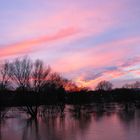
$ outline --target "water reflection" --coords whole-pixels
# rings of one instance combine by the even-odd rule
[[[139,140],[140,134],[140,110],[135,108],[134,105],[120,104],[94,104],[90,105],[61,106],[42,106],[39,111],[36,119],[32,119],[26,114],[20,110],[17,110],[17,108],[7,109],[1,109],[1,114],[3,114],[0,120],[0,140],[12,140],[10,139],[19,140],[104,140],[113,140],[111,139],[118,140]]]

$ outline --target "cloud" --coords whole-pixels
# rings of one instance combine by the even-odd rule
[[[11,21],[11,25],[6,25],[8,28],[9,26],[8,30],[12,27],[7,36],[9,36],[9,38],[5,37],[7,42],[7,39],[11,40],[11,38],[15,40],[19,40],[19,38],[26,41],[17,41],[17,43],[14,43],[10,45],[0,45],[4,48],[6,49],[2,49],[1,53],[0,54],[3,56],[10,55],[18,55],[21,53],[25,53],[35,51],[36,45],[39,48],[42,43],[49,42],[55,42],[55,41],[69,36],[73,37],[72,41],[89,35],[96,36],[101,34],[113,27],[117,27],[121,24],[117,18],[116,19],[114,15],[118,14],[118,8],[119,10],[121,6],[122,8],[122,3],[113,1],[103,4],[105,5],[96,6],[95,7],[93,3],[90,4],[93,4],[92,8],[84,8],[82,5],[84,3],[88,3],[85,1],[83,1],[80,6],[78,2],[75,8],[74,4],[77,2],[71,2],[68,8],[65,8],[65,4],[61,4],[60,9],[58,4],[58,10],[56,6],[56,8],[53,12],[49,9],[51,11],[45,12],[40,9],[40,12],[36,13],[36,11],[30,12],[25,12],[27,11],[22,12],[22,16],[25,18],[19,18],[20,20],[17,19],[12,22]],[[50,34],[53,32],[58,32],[54,35],[48,36],[43,36],[41,35],[46,33]],[[20,17],[17,13],[17,9],[16,11],[11,13],[15,14]],[[79,29],[80,29],[80,34],[77,34],[77,33]],[[64,27],[64,30],[59,31],[57,30],[63,29]],[[18,26],[14,23],[18,22]],[[27,39],[29,38],[36,38],[34,39]],[[74,36],[71,34],[75,34]],[[65,42],[65,40],[62,41]]]
[[[64,73],[68,75],[75,72],[77,75],[75,74],[75,82],[81,84],[92,87],[96,85],[98,81],[105,80],[119,79],[123,77],[131,72],[127,70],[126,71],[126,67],[130,67],[130,68],[140,64],[139,62],[140,58],[138,56],[134,56],[133,52],[134,53],[136,54],[138,48],[140,47],[136,44],[140,44],[140,40],[139,35],[138,37],[122,38],[124,39],[108,42],[105,44],[100,44],[95,47],[91,47],[80,49],[80,50],[73,53],[68,53],[64,56],[57,60],[53,65],[54,69],[59,72]],[[93,69],[91,70],[86,70],[88,69]],[[134,73],[137,74],[139,73]]]
[[[107,67],[111,69],[112,64],[114,64],[114,70],[116,65],[121,67],[122,66],[127,64],[122,64],[122,60],[124,61],[133,55],[132,53],[136,51],[139,46],[132,46],[140,43],[140,37],[135,37],[133,38],[129,38],[113,41],[91,47],[82,48],[74,52],[68,52],[64,54],[62,54],[62,56],[54,62],[53,66],[58,72],[62,72],[67,73],[79,70],[85,67],[94,67],[96,68]],[[131,63],[135,64],[133,62],[133,61],[137,62],[134,59]],[[113,67],[112,68],[113,70]]]
[[[78,78],[75,78],[75,82],[80,86],[84,86],[87,87],[92,88],[92,89],[96,87],[96,86],[99,82],[104,80],[111,81],[115,79],[120,78],[120,77],[126,75],[124,74],[128,74],[126,72],[119,70],[105,70],[107,71],[103,71],[99,73],[95,74],[94,72],[92,73],[86,73],[85,75],[85,73],[82,75],[76,77]]]
[[[128,68],[135,65],[140,64],[140,57],[136,56],[136,57],[129,58],[126,60],[127,61],[123,63],[119,66],[123,68]]]
[[[3,23],[5,23],[1,25],[4,27],[4,33],[2,32],[5,42],[8,40],[12,41],[13,40],[19,40],[23,39],[26,40],[29,38],[33,38],[37,36],[42,36],[42,34],[56,32],[60,29],[69,27],[78,28],[82,30],[80,37],[82,36],[91,35],[91,34],[96,36],[97,35],[104,32],[109,29],[115,26],[119,26],[119,22],[116,18],[115,20],[113,14],[117,14],[117,10],[120,6],[120,4],[114,2],[106,3],[102,6],[98,7],[93,4],[92,8],[85,8],[81,5],[83,2],[79,3],[75,6],[74,6],[76,2],[71,2],[74,4],[69,3],[71,4],[66,8],[66,6],[61,3],[61,5],[55,5],[55,8],[50,9],[50,7],[47,11],[42,9],[38,11],[34,11],[34,9],[30,11],[27,11],[30,9],[23,11],[19,11],[19,15],[17,10],[12,9],[12,14],[10,13],[6,13],[8,14],[2,13],[6,16],[2,17]],[[46,6],[52,2],[50,2],[43,6]],[[109,4],[109,9],[108,7]]]
[[[49,35],[40,37],[33,39],[23,41],[7,45],[1,45],[0,52],[0,54],[2,57],[12,55],[17,55],[21,53],[26,53],[35,51],[36,49],[40,47],[41,44],[48,43],[54,41],[62,40],[63,39],[74,35],[78,33],[79,32],[78,29],[77,29],[70,27],[69,28],[63,29],[59,31],[53,35]]]

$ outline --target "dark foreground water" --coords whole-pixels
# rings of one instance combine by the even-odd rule
[[[19,108],[13,108],[5,109],[2,113],[5,115],[1,118],[0,127],[0,140],[140,140],[140,110],[135,108],[133,104],[128,106],[124,105],[112,104],[97,104],[99,105],[73,106],[65,106],[65,111],[60,113],[58,108],[50,106],[45,106],[40,109],[38,116],[36,120],[32,120],[24,111]]]

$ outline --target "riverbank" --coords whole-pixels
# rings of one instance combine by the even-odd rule
[[[0,105],[3,106],[19,106],[32,105],[30,106],[37,105],[45,105],[50,104],[54,105],[61,104],[79,104],[94,103],[101,102],[99,103],[114,102],[124,102],[136,103],[140,101],[140,92],[139,90],[129,89],[114,89],[116,90],[106,91],[88,91],[70,92],[58,92],[50,93],[46,91],[45,93],[41,93],[29,92],[22,93],[13,91],[1,92],[0,95]]]

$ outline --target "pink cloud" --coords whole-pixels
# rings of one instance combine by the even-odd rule
[[[99,81],[104,80],[110,80],[119,78],[129,73],[126,70],[125,72],[123,64],[125,64],[126,58],[131,56],[131,53],[139,48],[138,47],[138,46],[135,47],[135,44],[139,44],[140,42],[140,38],[138,37],[131,37],[133,38],[128,38],[114,41],[106,43],[106,44],[95,46],[97,47],[82,49],[78,52],[70,53],[66,53],[68,54],[64,56],[59,59],[52,65],[55,70],[59,72],[67,74],[77,71],[77,74],[81,69],[88,68],[95,68],[102,69],[103,67],[112,66],[116,66],[120,69],[113,70],[103,71],[102,75],[94,79],[88,80],[85,79],[83,75],[77,76],[74,80],[77,84],[92,87],[94,87]],[[139,64],[138,58],[137,56],[136,60],[129,62],[129,65],[130,67]]]
[[[25,13],[27,20],[23,22],[21,22],[18,26],[14,26],[15,29],[12,30],[15,32],[9,32],[8,37],[9,35],[9,38],[17,39],[22,38],[28,39],[28,37],[42,36],[43,34],[48,33],[55,32],[62,28],[72,27],[80,29],[82,31],[80,35],[73,38],[74,39],[89,35],[97,35],[105,31],[111,27],[118,26],[120,25],[119,20],[115,19],[113,14],[118,13],[118,9],[120,9],[121,4],[117,2],[110,2],[112,3],[101,5],[103,6],[97,7],[93,7],[92,9],[88,9],[78,6],[76,7],[72,5],[69,5],[69,7],[65,8],[65,5],[62,9],[55,12],[55,11],[48,15],[49,14],[45,12],[37,13],[36,12],[37,16],[34,16],[35,13]]]
[[[122,65],[122,60],[128,56],[131,56],[131,52],[132,52],[136,49],[133,47],[133,44],[139,44],[140,42],[140,38],[138,37],[134,38],[129,38],[115,41],[93,47],[81,49],[79,52],[69,53],[62,57],[53,64],[54,69],[55,69],[60,72],[69,72],[73,71],[86,67],[100,67],[114,65]],[[61,64],[61,68],[60,66]]]
[[[3,57],[11,55],[16,55],[20,53],[27,53],[31,51],[31,52],[37,50],[35,49],[39,48],[39,45],[46,43],[48,43],[54,41],[63,40],[61,39],[67,38],[76,34],[79,32],[78,29],[72,28],[71,27],[69,28],[63,29],[59,31],[53,35],[49,35],[40,37],[38,38],[27,40],[12,44],[6,45],[2,45],[1,44],[2,48],[0,48],[0,55]]]
[[[127,71],[137,76],[140,76],[140,69],[132,69]]]
[[[98,75],[94,78],[95,77],[90,73],[85,73],[81,75],[76,78],[75,77],[75,81],[79,86],[83,86],[88,87],[92,89],[95,88],[98,83],[103,80],[112,81],[110,80],[115,79],[120,78],[120,77],[125,75],[126,73],[127,75],[127,72],[116,69],[117,70],[107,70],[103,71]],[[86,80],[87,75],[91,75],[91,77],[89,80]],[[92,77],[93,76],[93,79]]]
[[[10,38],[18,39],[22,37],[24,41],[23,41],[9,45],[3,45],[1,51],[0,55],[2,56],[11,55],[17,55],[20,53],[25,53],[35,51],[37,45],[39,49],[41,44],[50,42],[54,42],[59,40],[63,40],[60,42],[58,42],[58,45],[65,42],[66,41],[71,41],[90,35],[94,36],[100,34],[100,33],[105,31],[111,27],[120,25],[119,24],[119,20],[115,19],[112,13],[117,13],[117,9],[119,9],[121,5],[119,2],[116,3],[113,2],[99,7],[93,7],[93,9],[86,9],[79,7],[74,7],[70,5],[67,9],[64,7],[60,10],[56,12],[54,12],[48,16],[46,13],[37,13],[41,15],[36,17],[39,17],[37,18],[32,18],[34,14],[35,13],[27,13],[27,21],[22,23],[17,27],[16,25],[14,31],[16,32],[8,33],[12,35],[11,36]],[[46,33],[47,32],[48,34],[52,34],[52,32],[57,32],[57,33],[53,35],[47,36],[41,35]],[[67,29],[62,30],[59,32],[56,31],[65,28]],[[80,34],[78,34],[77,30],[80,30]],[[36,38],[34,39],[28,39],[29,37],[30,35],[30,38]],[[72,37],[66,39],[67,36]],[[109,6],[111,8],[108,8],[108,4]],[[73,27],[71,28],[66,28],[68,27]]]

